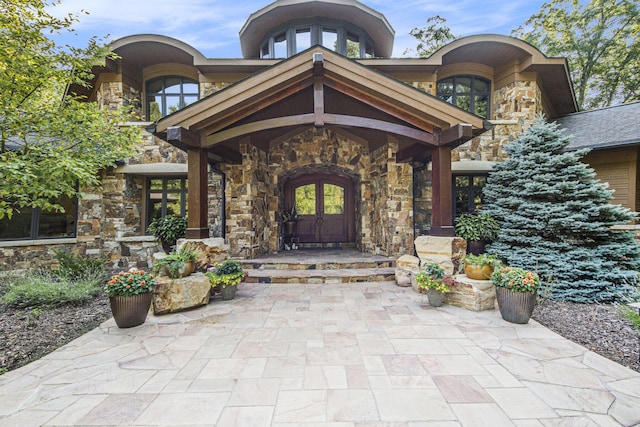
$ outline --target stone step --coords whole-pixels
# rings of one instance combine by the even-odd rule
[[[245,281],[249,283],[286,283],[309,284],[336,283],[382,282],[383,281],[395,281],[395,268],[391,267],[379,267],[375,268],[352,268],[330,269],[246,269],[247,276]]]
[[[339,260],[272,260],[268,259],[260,260],[249,260],[241,261],[245,270],[249,271],[254,270],[338,270],[361,269],[395,268],[395,259],[375,259],[347,260],[337,261]]]

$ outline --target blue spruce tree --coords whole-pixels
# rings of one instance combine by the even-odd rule
[[[556,123],[547,123],[541,116],[518,139],[508,144],[505,149],[510,158],[495,166],[484,189],[485,205],[483,212],[492,215],[501,225],[499,236],[487,249],[510,265],[537,271],[550,298],[582,303],[618,301],[637,297],[639,256],[638,245],[630,232],[612,230],[612,225],[625,224],[633,220],[635,215],[621,206],[610,204],[613,191],[595,178],[595,172],[580,160],[587,151],[565,152],[571,138],[564,135]]]

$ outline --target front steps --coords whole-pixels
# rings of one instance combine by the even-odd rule
[[[253,283],[285,283],[308,284],[370,282],[395,281],[395,259],[363,253],[348,249],[338,249],[334,250],[305,250],[289,251],[258,259],[242,261],[244,268],[248,275],[244,282]]]

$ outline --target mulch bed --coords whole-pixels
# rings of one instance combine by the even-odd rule
[[[103,296],[99,296],[85,304],[48,309],[13,309],[0,307],[0,335],[2,342],[0,349],[0,368],[15,369],[41,357],[81,335],[96,327],[111,316],[108,299]],[[639,342],[638,335],[629,322],[620,317],[616,305],[590,305],[560,302],[545,300],[535,308],[533,318],[555,332],[601,355],[639,372],[640,366],[638,362]]]

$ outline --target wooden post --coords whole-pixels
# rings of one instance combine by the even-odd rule
[[[210,238],[208,222],[208,157],[206,149],[189,147],[187,151],[188,155],[188,226],[186,232],[186,239],[203,239]]]
[[[432,149],[432,213],[431,230],[430,234],[436,236],[454,236],[453,221],[452,196],[451,152],[451,147],[447,146],[439,146]]]

